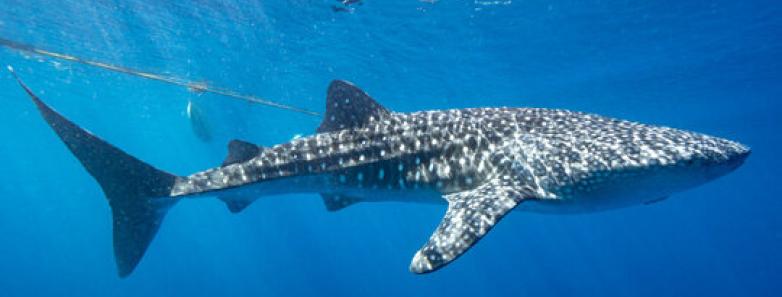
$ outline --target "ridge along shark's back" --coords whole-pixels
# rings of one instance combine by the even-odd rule
[[[260,196],[296,192],[320,192],[328,211],[336,211],[359,202],[391,200],[389,196],[399,196],[401,201],[424,202],[421,196],[442,198],[449,205],[446,213],[428,241],[413,257],[409,270],[418,273],[432,272],[455,260],[482,238],[502,217],[521,204],[526,210],[572,208],[589,211],[658,201],[670,194],[702,183],[732,171],[746,159],[750,149],[735,142],[681,130],[651,126],[593,115],[562,110],[490,108],[420,112],[405,114],[391,112],[352,84],[336,80],[329,86],[326,113],[317,134],[267,148],[236,139],[229,144],[229,154],[221,166],[184,177],[178,177],[155,168],[127,154],[71,122],[45,104],[17,78],[47,122],[103,189],[113,212],[115,256],[121,278],[128,276],[139,262],[158,229],[167,210],[183,198],[213,195],[224,201],[232,212],[240,212]]]

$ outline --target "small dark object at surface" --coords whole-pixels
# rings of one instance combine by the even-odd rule
[[[335,0],[341,5],[332,5],[331,7],[334,12],[343,12],[352,13],[355,9],[351,6],[356,5],[363,5],[363,1],[361,0]]]

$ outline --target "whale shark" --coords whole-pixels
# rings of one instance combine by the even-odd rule
[[[233,140],[228,145],[228,155],[219,166],[186,176],[179,176],[158,169],[128,154],[70,121],[45,103],[14,73],[16,80],[33,101],[43,118],[101,188],[111,207],[113,219],[113,245],[119,276],[126,277],[136,268],[156,234],[168,210],[177,203],[189,199],[211,197],[223,200],[231,212],[239,212],[261,197],[294,193],[318,193],[329,211],[337,211],[358,203],[393,201],[415,203],[440,203],[447,206],[444,216],[428,240],[413,256],[409,269],[412,273],[428,273],[443,267],[462,255],[488,233],[502,218],[513,210],[548,213],[586,213],[659,202],[673,194],[703,184],[737,169],[751,153],[748,147],[737,142],[693,132],[561,109],[529,108],[473,108],[402,113],[389,110],[353,84],[338,79],[328,86],[324,119],[314,134],[269,147],[261,146],[242,140]]]

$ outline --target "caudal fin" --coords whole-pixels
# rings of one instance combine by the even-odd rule
[[[113,217],[113,238],[115,257],[120,277],[126,277],[134,270],[156,233],[168,209],[177,201],[168,197],[177,177],[157,169],[124,152],[73,123],[41,101],[17,76],[9,65],[8,68],[35,104],[45,120],[89,173],[100,185],[111,206]]]

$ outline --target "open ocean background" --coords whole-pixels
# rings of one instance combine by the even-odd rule
[[[778,1],[620,1],[616,0],[554,1],[365,1],[351,13],[332,11],[332,0],[243,1],[86,1],[0,0],[0,37],[86,58],[203,82],[318,111],[324,110],[325,90],[331,79],[351,80],[389,108],[397,111],[490,106],[519,106],[564,108],[692,130],[741,141],[754,149],[745,165],[730,175],[657,204],[584,215],[546,215],[512,212],[478,245],[453,264],[431,275],[414,275],[406,269],[415,251],[425,242],[445,211],[445,205],[360,204],[329,214],[317,195],[269,196],[234,216],[217,199],[186,200],[173,208],[140,265],[128,279],[118,279],[112,251],[110,210],[99,187],[40,117],[32,104],[5,69],[0,79],[0,296],[675,296],[782,296],[782,199],[780,195],[782,87],[782,4]],[[176,86],[1,48],[0,66],[11,65],[44,100],[80,125],[156,167],[182,175],[218,165],[226,155],[226,143],[234,137],[269,146],[315,130],[320,118],[207,94],[198,95]],[[203,141],[194,134],[184,110],[190,99],[205,113],[201,121],[212,131],[212,141]]]

